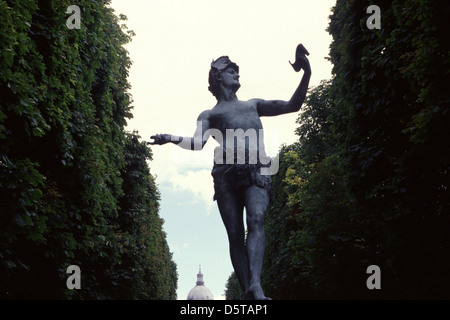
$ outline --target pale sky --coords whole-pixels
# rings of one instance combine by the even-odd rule
[[[208,75],[211,61],[226,54],[239,65],[241,87],[237,93],[239,100],[248,100],[253,98],[289,100],[301,80],[302,72],[296,73],[287,61],[295,61],[295,50],[298,43],[302,43],[310,53],[309,59],[312,69],[311,87],[318,85],[320,81],[331,77],[331,63],[323,58],[328,57],[331,37],[326,31],[328,20],[334,0],[129,0],[112,0],[111,4],[117,15],[123,13],[128,17],[127,26],[137,34],[131,43],[126,46],[133,64],[130,70],[129,81],[132,87],[130,91],[134,101],[133,119],[129,120],[127,130],[138,130],[143,140],[149,141],[149,137],[157,133],[167,133],[192,137],[198,115],[204,110],[214,107],[216,100],[208,90]],[[230,261],[227,236],[216,204],[213,200],[213,181],[210,173],[213,163],[213,152],[216,142],[210,139],[203,151],[186,151],[172,144],[152,147],[153,157],[150,167],[161,193],[160,214],[165,221],[164,230],[178,270],[178,299],[185,299],[190,289],[195,286],[198,264],[202,265],[205,284],[213,293],[216,299],[221,299],[225,289],[225,284],[233,269]],[[266,152],[271,156],[276,155],[282,143],[290,144],[298,139],[295,134],[297,113],[262,119],[265,133]]]

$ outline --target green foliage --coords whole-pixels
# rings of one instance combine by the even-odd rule
[[[244,293],[241,287],[240,286],[238,279],[234,271],[233,271],[231,275],[229,277],[226,284],[225,294],[226,300],[244,300]]]
[[[336,136],[331,129],[330,117],[333,110],[333,105],[329,95],[331,83],[324,81],[321,85],[311,91],[305,103],[304,110],[297,121],[302,125],[296,130],[300,138],[298,143],[283,147],[280,152],[280,170],[274,178],[274,198],[267,214],[266,223],[267,242],[263,276],[263,283],[267,295],[277,299],[308,299],[315,298],[348,297],[358,292],[358,284],[364,283],[362,275],[358,276],[358,270],[362,263],[349,258],[359,257],[363,254],[361,248],[362,237],[359,233],[361,225],[355,220],[354,200],[348,190],[344,167],[336,145]]]
[[[125,147],[125,156],[126,166],[122,171],[124,195],[120,198],[119,203],[121,210],[116,222],[120,229],[120,238],[124,252],[121,258],[121,264],[115,273],[125,280],[120,280],[121,288],[117,292],[121,294],[116,298],[125,298],[135,295],[136,298],[166,300],[176,299],[177,276],[176,266],[172,260],[172,255],[169,251],[165,234],[162,230],[163,220],[158,216],[159,204],[159,194],[153,177],[149,171],[146,160],[151,160],[151,153],[145,142],[139,142],[137,133],[127,134],[127,139]]]
[[[381,30],[369,30],[366,26],[368,1],[336,1],[328,30],[333,39],[330,49],[330,59],[333,64],[333,80],[311,91],[300,119],[299,142],[280,151],[280,175],[274,179],[274,199],[267,217],[267,250],[263,278],[268,296],[286,299],[309,298],[450,298],[450,279],[446,271],[450,265],[450,237],[447,231],[450,221],[449,167],[450,153],[446,140],[449,135],[449,94],[446,88],[449,78],[450,49],[446,36],[445,22],[450,12],[450,6],[444,1],[409,1],[383,1],[376,3],[381,9]],[[367,267],[372,264],[379,265],[382,273],[382,290],[368,290],[365,284]]]
[[[173,298],[176,285],[176,268],[171,260],[158,212],[158,197],[154,181],[146,166],[146,159],[150,159],[150,151],[136,144],[136,135],[127,135],[124,130],[126,119],[131,117],[131,101],[127,79],[130,60],[123,45],[130,41],[132,32],[124,33],[107,1],[81,1],[81,29],[68,29],[66,25],[68,1],[2,1],[0,3],[0,153],[0,274],[0,296],[26,298],[143,298],[166,299]],[[65,285],[66,269],[71,264],[78,265],[82,271],[82,290],[68,290]],[[139,174],[146,182],[138,181],[143,190],[128,185],[133,181],[129,173],[136,162],[140,162]],[[134,229],[122,224],[124,216],[128,216]],[[160,275],[155,270],[164,267]],[[130,204],[125,198],[136,202]],[[120,207],[125,202],[129,207]]]

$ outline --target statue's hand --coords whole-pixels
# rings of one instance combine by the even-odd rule
[[[301,44],[299,44],[296,49],[296,56],[301,55],[309,55],[309,53],[305,47]]]
[[[296,72],[299,72],[302,68],[305,72],[309,72],[311,71],[309,61],[305,55],[309,55],[309,53],[305,47],[301,44],[299,44],[296,49],[296,60],[294,63],[290,63]]]
[[[171,141],[171,135],[169,134],[159,134],[149,137],[155,141],[151,142],[146,143],[148,144],[153,145],[162,145],[167,143]]]

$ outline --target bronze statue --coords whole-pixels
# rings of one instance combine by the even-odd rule
[[[260,283],[265,246],[264,217],[269,204],[271,184],[271,173],[265,170],[270,164],[264,150],[262,122],[259,117],[274,116],[299,111],[305,99],[311,75],[311,70],[309,62],[305,55],[310,53],[300,44],[296,51],[296,61],[292,65],[295,71],[304,70],[304,74],[298,87],[289,101],[253,99],[248,101],[239,101],[235,93],[240,88],[239,77],[239,67],[225,55],[212,62],[209,74],[209,89],[216,98],[218,103],[211,109],[204,111],[197,118],[197,128],[193,137],[180,137],[167,134],[158,134],[150,137],[155,141],[148,144],[161,145],[170,142],[189,150],[201,150],[211,135],[220,144],[215,153],[212,173],[217,204],[229,238],[231,260],[238,279],[247,299],[267,300]],[[243,209],[246,208],[247,238],[245,236],[243,217]]]

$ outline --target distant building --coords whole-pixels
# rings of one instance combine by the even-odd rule
[[[203,276],[201,272],[201,267],[199,267],[199,272],[197,275],[197,279],[196,286],[192,288],[188,294],[187,299],[188,300],[214,300],[213,294],[212,294],[211,290],[204,285]]]

